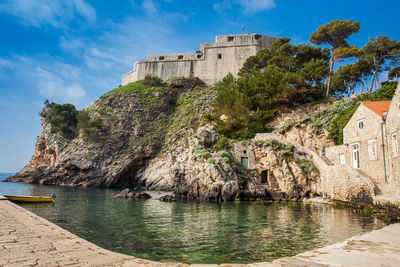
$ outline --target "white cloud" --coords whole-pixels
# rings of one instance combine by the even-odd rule
[[[254,13],[262,11],[267,11],[272,9],[276,7],[276,5],[275,0],[237,0],[238,3],[243,7],[244,7],[244,13]]]
[[[37,79],[36,85],[40,94],[45,98],[60,102],[80,103],[86,96],[86,92],[83,86],[75,81],[74,81],[67,76],[67,77],[59,75],[39,67],[35,71]],[[63,65],[69,70],[69,65],[61,64],[61,69]],[[65,71],[61,71],[61,74],[66,72]]]
[[[40,27],[45,25],[49,25],[60,28],[66,27],[69,22],[77,16],[82,17],[86,22],[93,23],[96,19],[96,12],[94,8],[83,0],[70,0],[66,1],[60,0],[44,0],[40,1],[30,0],[6,0],[0,4],[0,12],[2,12],[17,17],[20,23],[29,26]]]

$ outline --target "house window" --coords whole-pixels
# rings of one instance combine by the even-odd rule
[[[228,43],[229,42],[233,42],[234,38],[235,37],[230,36],[228,37],[227,38]]]
[[[268,170],[265,170],[261,172],[261,183],[263,184],[267,184],[268,182]]]
[[[246,168],[248,168],[248,157],[241,157],[241,167]]]
[[[164,60],[164,56],[161,56],[160,55],[159,60]]]
[[[182,60],[183,59],[183,55],[178,55],[178,60]]]
[[[377,159],[376,144],[376,140],[374,139],[370,140],[368,140],[368,144],[369,158],[371,160],[375,160]]]
[[[345,165],[345,155],[343,154],[339,154],[339,164],[341,165]]]
[[[353,153],[353,168],[360,168],[360,153],[359,146],[358,144],[354,144],[352,147]]]
[[[364,129],[365,124],[363,120],[360,120],[358,123],[358,128],[360,131]]]
[[[399,152],[398,145],[397,134],[393,134],[392,139],[392,149],[394,157],[398,157]]]

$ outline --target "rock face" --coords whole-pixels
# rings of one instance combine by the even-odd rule
[[[174,111],[174,102],[178,95],[194,88],[184,88],[179,92],[169,87],[164,90],[159,89],[149,90],[132,90],[116,89],[104,95],[86,108],[91,119],[101,119],[103,126],[99,129],[91,129],[88,137],[81,133],[75,138],[71,140],[63,138],[57,133],[51,132],[51,126],[46,119],[46,112],[40,112],[45,117],[42,121],[43,129],[37,140],[35,152],[28,164],[14,176],[9,178],[8,181],[19,181],[36,183],[81,186],[116,187],[137,186],[137,179],[141,174],[146,163],[149,159],[155,157],[162,145],[168,124],[168,117]]]

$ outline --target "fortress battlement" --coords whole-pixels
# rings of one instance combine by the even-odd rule
[[[157,76],[164,80],[173,77],[183,77],[187,78],[194,77],[198,77],[209,85],[214,84],[226,76],[229,72],[236,76],[238,72],[247,58],[254,55],[260,50],[270,46],[277,38],[259,34],[242,34],[238,35],[232,35],[216,36],[216,43],[204,43],[200,44],[200,50],[195,52],[185,53],[159,54],[148,55],[147,60],[137,61],[134,65],[134,69],[122,76],[122,86],[132,82],[144,79],[145,75]]]

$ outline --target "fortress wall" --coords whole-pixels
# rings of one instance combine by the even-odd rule
[[[269,47],[277,38],[256,34],[243,34],[240,35],[216,36],[216,43],[202,43],[199,51],[188,53],[158,54],[149,55],[146,60],[136,62],[133,70],[123,75],[122,80],[122,86],[134,81],[141,80],[147,75],[157,76],[164,80],[173,77],[183,77],[187,78],[194,77],[198,77],[207,84],[212,85],[223,79],[229,72],[236,76],[247,58],[254,55],[263,48]]]
[[[146,61],[142,61],[144,62],[139,62],[137,70],[138,70],[138,75],[137,79],[139,80],[144,79],[145,76],[149,74],[153,76],[159,76],[162,80],[166,80],[171,77],[184,77],[189,78],[191,69],[191,61],[166,61],[162,62]]]
[[[259,48],[255,46],[233,46],[229,47],[220,47],[206,48],[204,52],[205,61],[197,61],[196,63],[194,75],[202,80],[208,84],[214,84],[219,81],[221,81],[228,73],[232,73],[235,77],[243,64],[249,56],[256,54]]]

